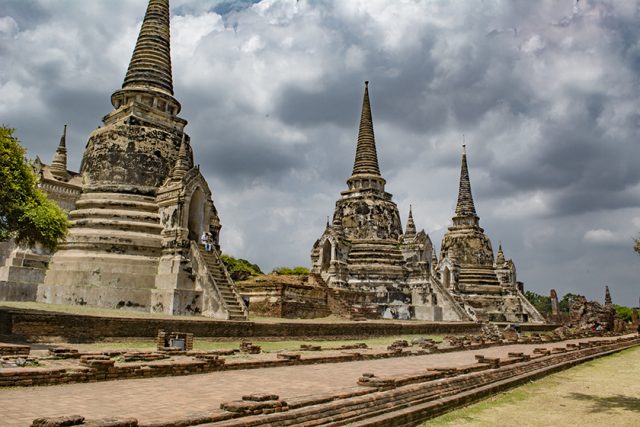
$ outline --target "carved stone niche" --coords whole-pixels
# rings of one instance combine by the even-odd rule
[[[193,269],[190,248],[190,241],[199,242],[199,238],[204,231],[212,232],[216,244],[220,228],[218,217],[211,198],[211,190],[198,168],[194,167],[181,178],[169,177],[158,191],[156,199],[159,208],[160,220],[163,227],[162,234],[163,253],[159,261],[156,287],[152,295],[152,306],[157,311],[175,314],[189,314],[201,312],[202,291],[196,289],[196,275]]]

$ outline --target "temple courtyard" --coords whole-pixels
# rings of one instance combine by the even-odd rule
[[[0,387],[0,405],[3,415],[3,426],[28,426],[36,418],[81,415],[88,420],[115,418],[122,420],[133,418],[142,426],[203,425],[217,416],[223,407],[248,396],[275,396],[279,402],[288,402],[292,411],[309,411],[317,405],[325,415],[332,411],[324,406],[328,401],[353,400],[369,396],[371,386],[366,381],[393,379],[401,389],[424,380],[418,377],[426,372],[442,372],[448,375],[457,369],[471,378],[479,362],[492,364],[488,375],[521,364],[530,363],[528,357],[537,358],[565,357],[573,352],[594,350],[599,344],[627,341],[630,348],[494,396],[474,406],[450,413],[433,421],[438,425],[559,425],[563,423],[586,425],[637,425],[640,420],[639,386],[636,380],[640,371],[636,361],[640,353],[635,335],[619,337],[593,337],[524,344],[502,342],[498,345],[484,346],[422,355],[416,343],[431,342],[442,345],[443,335],[421,339],[414,336],[389,336],[360,340],[367,348],[354,348],[349,340],[323,341],[276,341],[259,343],[265,346],[259,354],[239,353],[235,341],[199,341],[194,349],[204,352],[235,350],[225,357],[228,370],[197,374],[44,386]],[[113,340],[89,344],[45,343],[32,345],[32,356],[42,355],[57,345],[86,354],[93,352],[150,352],[154,344],[149,340]],[[291,366],[265,367],[249,364],[280,360],[298,354],[303,360],[321,354],[326,359],[312,364],[295,364]],[[251,425],[251,419],[268,416],[268,411],[258,415],[244,414],[238,419],[220,419],[210,425]],[[77,359],[48,360],[43,357],[43,363],[72,370]],[[343,357],[347,354],[360,354],[363,360],[331,362],[330,357]],[[393,355],[383,355],[404,339],[409,344]],[[383,420],[381,424],[366,424],[377,419],[369,414],[362,425],[392,425]],[[508,376],[515,377],[526,369],[518,368]],[[378,393],[385,393],[388,387],[376,385]],[[180,363],[180,355],[172,358],[172,363]],[[379,397],[370,397],[379,405]],[[541,352],[541,347],[548,348],[548,353]],[[436,400],[446,399],[446,392]],[[315,350],[306,346],[322,346]],[[539,407],[549,408],[541,413]]]

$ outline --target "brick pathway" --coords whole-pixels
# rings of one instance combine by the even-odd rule
[[[283,398],[316,394],[354,386],[362,373],[371,372],[380,375],[392,375],[420,371],[428,368],[458,366],[475,362],[474,354],[481,354],[492,357],[507,357],[507,353],[513,351],[531,352],[536,347],[556,347],[571,342],[585,341],[581,339],[557,343],[503,346],[471,351],[365,361],[220,372],[178,377],[167,377],[39,387],[0,389],[0,424],[4,426],[27,426],[37,417],[79,414],[89,418],[114,417],[134,417],[142,421],[206,410],[217,409],[222,402],[239,399],[244,393],[274,393]]]

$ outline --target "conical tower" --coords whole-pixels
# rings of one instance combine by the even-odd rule
[[[177,160],[172,172],[171,177],[172,180],[179,180],[183,178],[192,167],[192,163],[190,160],[188,153],[189,153],[185,139],[184,133],[183,136],[180,147]]]
[[[479,226],[479,219],[476,212],[471,190],[471,186],[468,168],[466,151],[466,147],[464,144],[462,153],[458,197],[453,221],[454,225],[459,226],[466,225],[475,226]]]
[[[170,41],[170,13],[168,0],[150,0],[148,6],[132,57],[122,86],[124,89],[139,88],[158,90],[173,95],[173,86],[171,64]]]
[[[67,158],[66,141],[66,137],[67,125],[64,126],[63,132],[58,146],[55,154],[52,160],[50,167],[51,174],[57,179],[62,180],[66,180],[70,177],[67,168]]]
[[[507,261],[500,245],[495,263],[491,242],[480,226],[472,195],[466,149],[463,145],[457,201],[452,223],[443,238],[440,251],[442,258],[439,263],[443,280],[449,281],[448,286],[457,299],[476,320],[507,321],[525,322],[530,321],[540,322],[544,319],[516,288],[515,266]],[[457,275],[447,274],[450,268],[457,270]]]
[[[399,248],[400,238],[403,234],[400,218],[397,206],[392,200],[392,195],[384,191],[386,182],[380,173],[373,124],[368,82],[365,82],[358,132],[355,157],[351,176],[347,180],[348,189],[341,192],[341,197],[336,202],[332,223],[326,228],[312,257],[314,273],[320,273],[330,286],[345,287],[360,291],[384,294],[380,289],[396,287],[392,291],[404,292],[401,285],[407,273],[403,256]],[[332,259],[330,264],[320,255],[317,248],[327,247],[331,245],[332,249],[325,252],[341,259]],[[402,300],[406,299],[406,295],[400,296],[391,293],[382,297],[385,301]]]
[[[381,177],[378,161],[373,124],[368,88],[369,82],[365,80],[365,86],[362,105],[354,164],[352,174],[347,183],[350,190],[371,190],[383,192],[386,181]]]
[[[407,223],[406,228],[404,235],[405,239],[412,239],[416,237],[417,231],[415,223],[413,217],[411,204],[410,206]]]
[[[173,95],[170,49],[169,0],[149,0],[135,48],[121,89],[116,90],[111,97],[114,110],[103,118],[104,125],[89,135],[80,170],[83,180],[82,193],[69,217],[71,225],[66,241],[52,258],[44,283],[39,290],[38,300],[45,302],[127,308],[146,311],[151,310],[150,290],[154,288],[158,271],[158,262],[163,250],[163,227],[156,198],[159,189],[174,171],[179,174],[194,164],[188,136],[184,134],[185,120],[177,116],[181,107]]]
[[[506,263],[506,259],[500,242],[498,252],[496,256],[496,264],[497,266],[501,266],[505,264]]]
[[[448,254],[459,263],[474,266],[493,266],[494,260],[493,252],[490,240],[479,225],[479,219],[477,215],[472,195],[467,159],[466,146],[463,145],[457,201],[454,215],[452,219],[453,224],[443,238],[441,249],[441,254]]]
[[[611,306],[612,304],[612,300],[609,288],[608,286],[605,286],[605,306]]]

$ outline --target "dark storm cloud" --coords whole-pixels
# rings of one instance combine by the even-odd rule
[[[45,21],[50,16],[46,9],[36,0],[4,0],[2,3],[2,8],[0,11],[0,17],[5,16],[11,16],[16,22],[21,30],[28,30]]]
[[[300,156],[302,150],[295,148],[274,148],[273,144],[265,145],[263,140],[258,143],[251,143],[251,138],[242,138],[242,134],[225,140],[213,141],[213,144],[200,151],[202,158],[207,160],[202,166],[204,171],[228,179],[236,185],[243,186],[251,185],[255,179],[260,179],[264,183],[276,184],[291,169],[301,167]]]
[[[362,89],[356,84],[357,80],[345,78],[329,86],[329,90],[289,85],[283,89],[277,102],[276,110],[280,119],[286,124],[305,127],[313,127],[328,123],[336,124],[345,127],[352,127],[359,113],[362,103]]]
[[[352,169],[364,80],[369,80],[380,167],[405,221],[409,202],[414,204],[416,219],[438,244],[454,211],[463,133],[467,141],[473,193],[482,222],[495,246],[500,240],[529,288],[547,294],[550,287],[600,298],[602,285],[608,280],[616,302],[637,301],[636,281],[640,266],[628,240],[640,229],[638,114],[640,62],[639,2],[581,1],[576,15],[571,1],[426,2],[269,0],[225,1],[173,0],[173,61],[176,96],[182,104],[196,158],[211,185],[223,223],[222,249],[256,262],[268,270],[277,265],[308,265],[309,248],[320,234]],[[145,7],[146,0],[65,1],[62,6],[48,1],[0,0],[0,18],[11,16],[0,23],[0,121],[16,127],[29,152],[50,160],[64,123],[69,123],[70,167],[77,168],[87,136],[110,110],[109,96],[121,84]]]

